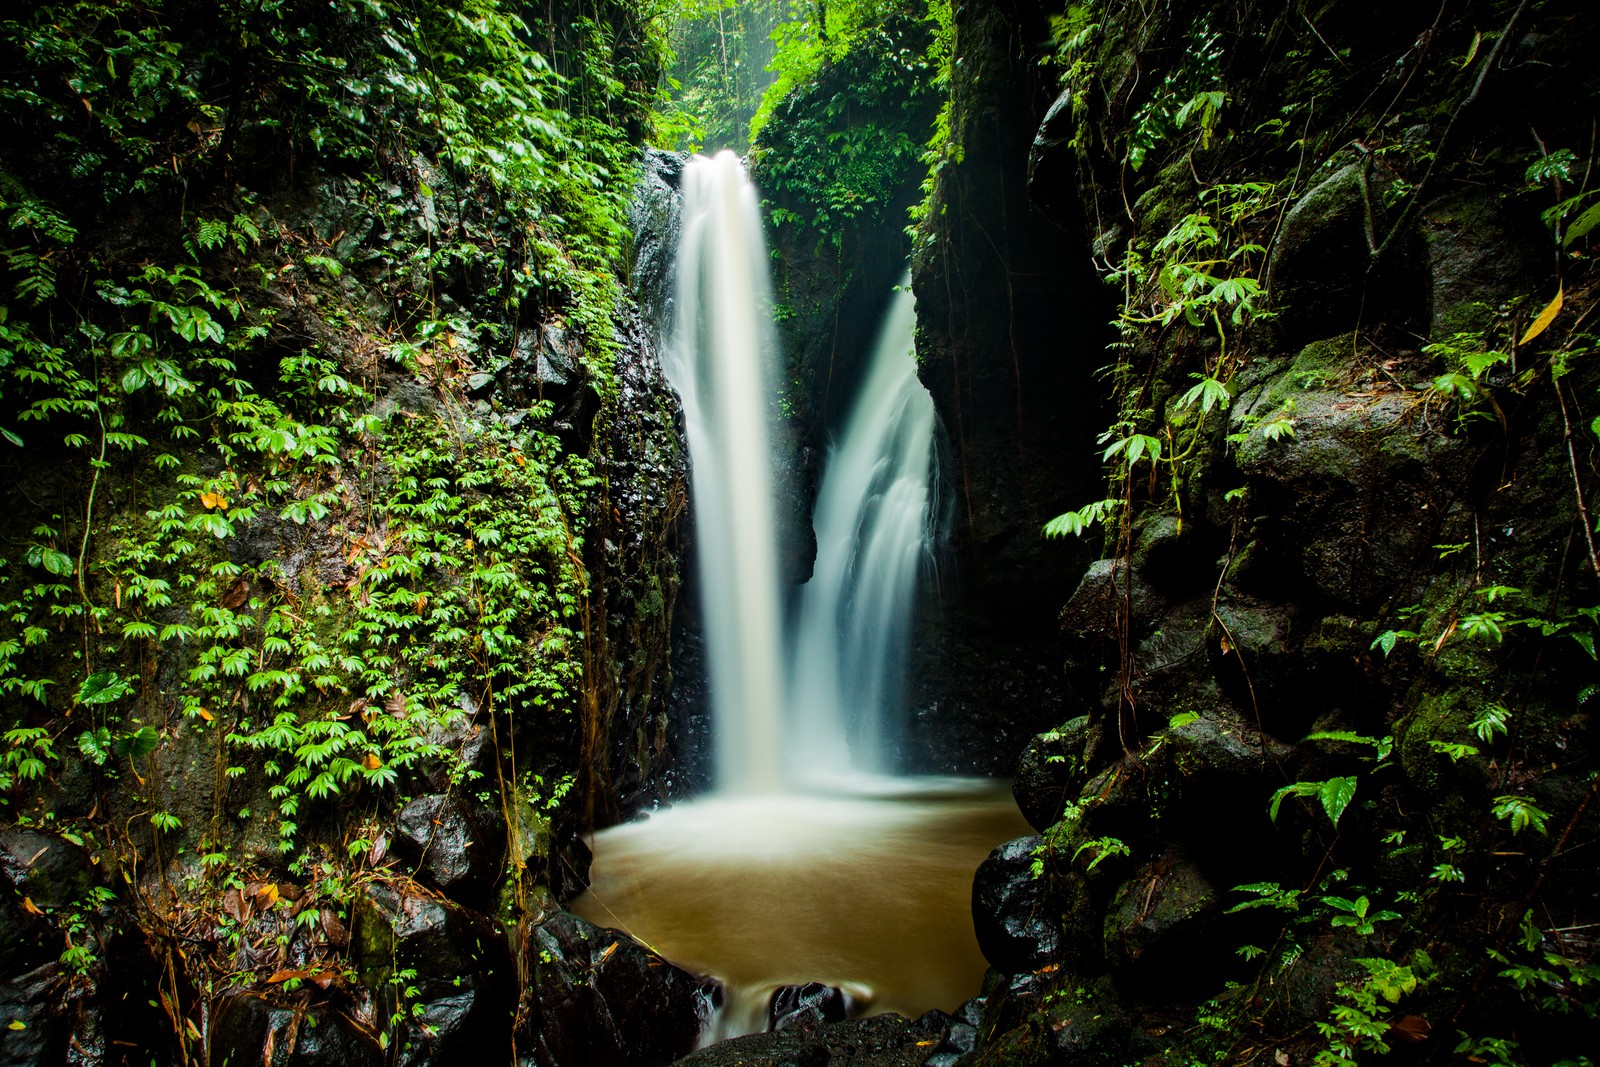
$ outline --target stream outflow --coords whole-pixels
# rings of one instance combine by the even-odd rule
[[[625,930],[681,967],[719,979],[726,993],[706,1041],[765,1029],[772,992],[783,986],[817,981],[843,990],[854,1014],[951,1010],[976,992],[985,967],[971,928],[970,894],[973,872],[996,843],[1028,832],[1004,782],[887,776],[883,755],[901,695],[914,597],[932,553],[934,408],[914,374],[914,301],[908,285],[896,289],[847,427],[829,454],[816,505],[817,559],[811,580],[800,590],[793,625],[784,627],[768,420],[776,394],[767,263],[756,194],[736,157],[724,152],[714,159],[695,158],[684,167],[674,326],[663,367],[683,403],[689,446],[716,757],[714,794],[596,834],[591,889],[573,908],[592,922]]]

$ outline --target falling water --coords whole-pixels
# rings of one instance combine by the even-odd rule
[[[930,552],[930,492],[935,415],[931,399],[916,377],[913,344],[915,312],[908,275],[896,290],[878,338],[864,384],[843,436],[830,452],[816,507],[817,558],[812,579],[802,590],[790,669],[791,731],[802,774],[838,774],[852,767],[880,772],[886,722],[898,708],[912,609],[920,569]]]
[[[771,410],[769,292],[755,195],[735,157],[725,152],[712,160],[697,158],[685,167],[674,333],[667,346],[666,371],[683,402],[690,448],[716,748],[716,793],[597,834],[590,890],[572,908],[590,921],[624,929],[680,965],[721,980],[727,997],[705,1041],[764,1028],[771,994],[780,986],[817,980],[845,991],[854,1012],[951,1010],[977,990],[985,966],[969,922],[972,873],[994,844],[1027,831],[1004,782],[850,775],[878,764],[885,711],[898,704],[912,599],[928,546],[933,405],[916,380],[911,348],[914,303],[905,286],[897,292],[855,410],[828,461],[816,508],[818,555],[812,580],[800,593],[793,633],[781,629],[767,418]]]
[[[770,792],[781,785],[779,752],[783,714],[780,605],[770,451],[766,422],[773,390],[769,281],[757,199],[736,155],[724,151],[712,159],[696,157],[684,168],[682,219],[676,293],[676,328],[665,353],[664,370],[682,400],[691,459],[700,577],[716,739],[716,782],[721,791]]]

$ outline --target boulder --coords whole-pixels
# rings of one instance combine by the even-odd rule
[[[1044,1027],[1057,1062],[1079,1067],[1120,1067],[1129,1062],[1129,1043],[1133,1027],[1133,1017],[1109,977],[1103,976],[1094,981],[1068,987],[1061,995],[1047,998],[1044,1013]]]
[[[1374,250],[1388,231],[1380,197],[1374,192],[1371,161],[1358,159],[1335,169],[1305,193],[1288,212],[1271,251],[1266,283],[1274,306],[1281,314],[1277,327],[1290,344],[1330,336],[1353,329],[1359,320],[1369,325],[1383,321],[1420,328],[1426,320],[1426,276],[1417,266],[1416,241],[1403,238],[1389,248],[1382,270],[1369,276]]]
[[[768,1011],[769,1030],[780,1030],[802,1025],[813,1026],[825,1022],[837,1022],[847,1017],[849,1009],[849,997],[839,988],[813,982],[797,986],[783,986],[775,992]]]
[[[1535,291],[1549,274],[1552,263],[1551,236],[1525,198],[1508,199],[1494,189],[1473,185],[1464,186],[1429,202],[1422,208],[1420,225],[1425,243],[1431,286],[1431,337],[1442,340],[1457,332],[1485,329],[1493,324],[1496,306]]]
[[[217,1008],[209,1028],[209,1063],[229,1065],[260,1065],[264,1067],[381,1067],[386,1061],[377,1036],[328,1004],[280,1004],[260,994],[248,993],[226,997]]]
[[[432,794],[415,798],[400,811],[393,843],[394,853],[409,863],[416,878],[460,900],[480,900],[499,875],[504,844],[504,827],[477,806],[454,795]]]
[[[882,1014],[870,1017],[823,1024],[813,1028],[795,1028],[743,1036],[709,1046],[679,1061],[680,1067],[752,1067],[759,1064],[775,1067],[918,1067],[929,1062],[929,1047],[937,1047],[939,1036],[922,1028],[924,1017],[913,1023],[895,1014]]]
[[[1183,851],[1172,848],[1141,868],[1116,891],[1104,921],[1104,948],[1107,959],[1126,981],[1142,988],[1170,989],[1190,984],[1202,970],[1207,980],[1224,965],[1227,946],[1214,936],[1222,908],[1219,895],[1197,865]]]
[[[1255,538],[1266,555],[1280,559],[1276,589],[1251,589],[1276,599],[1321,599],[1330,609],[1363,616],[1414,579],[1421,564],[1430,561],[1448,510],[1468,480],[1473,451],[1465,437],[1417,432],[1415,391],[1403,391],[1382,374],[1355,380],[1350,369],[1355,341],[1349,336],[1305,346],[1286,369],[1241,394],[1230,415],[1234,429],[1249,433],[1237,448],[1238,466],[1250,484],[1251,499],[1274,516]],[[1288,414],[1295,428],[1294,436],[1271,440],[1249,429],[1256,421]],[[1430,372],[1413,357],[1395,364],[1391,375],[1412,381]]]
[[[1034,854],[1044,841],[1036,835],[1014,839],[997,847],[979,867],[973,882],[972,912],[979,947],[990,964],[1003,973],[1015,974],[1034,970],[1060,957],[1064,940],[1058,916],[1051,913],[1045,879],[1033,875]]]
[[[530,976],[523,1013],[525,1027],[517,1046],[533,1052],[540,1063],[554,1067],[615,1067],[642,1062],[668,1062],[693,1050],[710,1016],[711,984],[673,966],[621,933],[596,927],[562,910],[538,925],[525,950],[524,971]]]
[[[367,987],[381,998],[381,1019],[389,1019],[402,1008],[403,1019],[390,1036],[390,1046],[400,1050],[399,1063],[409,1065],[508,1057],[517,978],[502,930],[489,919],[409,882],[370,883],[355,904],[351,939],[352,959]]]
[[[1013,794],[1024,817],[1035,830],[1044,831],[1060,819],[1066,804],[1077,799],[1086,781],[1093,758],[1100,746],[1104,731],[1099,723],[1091,724],[1088,716],[1079,716],[1055,730],[1036,735],[1023,751],[1013,778]]]
[[[1125,559],[1108,558],[1095,561],[1084,574],[1072,596],[1059,614],[1063,631],[1076,638],[1115,639],[1122,624],[1147,627],[1166,607],[1164,599],[1157,595]]]
[[[0,877],[9,882],[19,895],[28,897],[40,909],[55,910],[79,901],[94,882],[90,858],[84,849],[59,837],[21,826],[13,826],[0,830]]]

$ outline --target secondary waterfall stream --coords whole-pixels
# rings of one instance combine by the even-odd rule
[[[890,776],[883,755],[900,703],[913,602],[932,550],[934,408],[916,377],[913,351],[914,301],[905,284],[895,292],[851,417],[828,457],[816,504],[817,560],[786,628],[778,573],[771,445],[766,428],[775,397],[769,285],[757,198],[736,157],[725,153],[685,166],[675,316],[663,365],[684,406],[691,458],[702,606],[716,740],[715,793],[595,835],[591,889],[572,906],[585,919],[626,930],[676,964],[720,980],[727,995],[707,1041],[764,1029],[773,991],[816,981],[845,991],[853,1012],[952,1010],[976,992],[985,966],[971,929],[970,890],[973,872],[995,844],[1028,831],[1003,782]]]

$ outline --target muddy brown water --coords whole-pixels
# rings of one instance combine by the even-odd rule
[[[973,934],[970,906],[973,872],[998,843],[1030,832],[1003,781],[952,779],[886,779],[858,784],[850,791],[712,797],[672,807],[642,820],[596,834],[590,890],[573,904],[573,910],[592,923],[624,930],[682,968],[721,981],[726,997],[707,1041],[764,1029],[769,998],[778,987],[816,981],[846,990],[855,1016],[891,1011],[913,1018],[932,1008],[952,1011],[977,992],[986,966]]]

